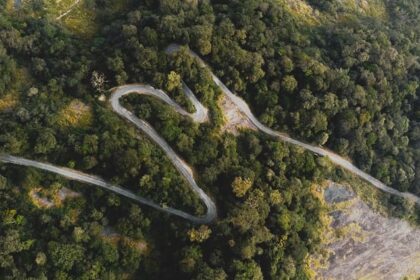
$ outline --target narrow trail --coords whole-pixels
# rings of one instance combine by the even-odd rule
[[[56,20],[60,20],[61,19],[70,13],[77,4],[78,6],[78,3],[82,0],[75,0],[75,1],[68,9],[68,10],[61,14],[57,17],[56,16]]]
[[[131,94],[149,95],[157,98],[169,105],[177,112],[182,115],[192,118],[195,122],[202,123],[208,121],[208,111],[197,99],[188,87],[183,82],[183,88],[184,92],[196,108],[196,112],[192,114],[187,112],[176,103],[166,94],[162,91],[147,85],[138,84],[126,85],[114,88],[109,101],[114,112],[115,112],[133,124],[140,130],[147,134],[152,140],[161,147],[177,169],[189,184],[192,190],[197,194],[207,207],[206,215],[198,217],[172,207],[163,207],[156,203],[148,199],[131,192],[120,186],[110,183],[99,177],[71,169],[50,164],[5,154],[0,154],[0,162],[36,168],[58,174],[70,179],[98,186],[133,200],[139,203],[147,205],[160,211],[181,217],[194,223],[209,223],[215,219],[217,215],[217,210],[215,204],[211,199],[197,184],[194,178],[191,168],[180,158],[163,138],[146,122],[138,118],[131,112],[124,108],[120,103],[120,99],[125,96]],[[410,193],[403,193],[389,187],[370,175],[360,170],[350,162],[342,157],[328,150],[299,141],[292,138],[285,134],[273,130],[262,124],[252,113],[249,107],[245,101],[231,92],[213,73],[211,73],[213,81],[219,86],[226,97],[230,99],[247,118],[262,132],[286,142],[296,145],[317,154],[328,157],[332,162],[369,182],[374,186],[388,193],[408,199],[420,204],[420,198]],[[172,44],[166,50],[167,55],[173,53],[180,49],[179,45]],[[191,55],[197,58],[202,67],[208,67],[203,60],[190,50]]]
[[[75,7],[77,5],[78,5],[81,0],[75,0],[66,11],[62,13],[58,16],[57,15],[56,20],[60,20],[64,17],[68,15]],[[17,10],[18,9],[20,8],[22,4],[22,0],[14,0],[14,6]]]

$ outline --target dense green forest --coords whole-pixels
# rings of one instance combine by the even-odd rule
[[[206,210],[161,150],[150,140],[114,113],[99,97],[109,95],[109,88],[128,83],[146,83],[163,90],[189,110],[194,110],[184,97],[179,83],[173,83],[174,72],[180,76],[210,111],[211,122],[199,125],[177,114],[166,105],[149,97],[129,96],[124,101],[125,107],[149,122],[193,168],[199,184],[216,202],[219,218],[210,225],[198,226],[136,204],[111,193],[33,169],[0,164],[0,279],[307,279],[312,277],[307,257],[318,249],[323,208],[312,189],[326,179],[340,179],[344,175],[325,159],[252,131],[244,131],[238,136],[220,132],[224,117],[216,104],[221,92],[213,83],[208,70],[201,68],[185,49],[174,55],[164,54],[165,47],[174,42],[187,46],[202,56],[228,87],[245,99],[262,122],[274,129],[286,132],[301,140],[322,145],[352,159],[357,166],[398,190],[420,194],[420,121],[419,80],[420,30],[412,27],[420,24],[420,3],[414,0],[387,1],[383,3],[386,16],[380,17],[346,9],[337,0],[307,1],[318,13],[317,24],[309,24],[288,6],[288,1],[236,0],[225,1],[167,0],[122,1],[117,10],[114,0],[82,0],[80,6],[94,14],[85,30],[58,21],[43,8],[48,1],[24,1],[19,9],[10,8],[10,1],[0,0],[0,153],[9,153],[72,168],[101,176],[164,205],[169,205],[200,215]],[[35,206],[29,193],[40,186],[50,195],[65,187],[80,192],[81,196],[65,200],[60,207],[44,208]],[[405,208],[404,201],[389,199],[395,208]]]

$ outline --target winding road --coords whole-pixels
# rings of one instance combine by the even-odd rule
[[[317,146],[311,145],[294,139],[283,133],[275,131],[261,123],[253,114],[245,101],[230,91],[220,80],[220,79],[211,72],[212,78],[215,84],[219,86],[224,94],[235,104],[242,113],[246,115],[249,120],[261,131],[267,134],[280,139],[281,140],[301,147],[312,152],[322,156],[326,156],[335,164],[345,169],[367,181],[376,187],[388,193],[402,197],[415,202],[420,205],[420,198],[410,193],[402,192],[387,186],[375,178],[355,166],[349,161],[342,157],[332,152]],[[173,53],[179,50],[180,46],[176,44],[170,44],[167,49],[167,53]],[[202,59],[192,51],[190,52],[198,61],[202,67],[208,67]]]
[[[32,167],[58,174],[70,179],[98,186],[146,205],[167,213],[179,216],[192,222],[202,224],[209,223],[216,218],[217,214],[216,206],[209,196],[198,186],[194,178],[191,168],[178,156],[164,139],[146,122],[138,118],[131,112],[124,108],[120,103],[120,99],[125,96],[131,94],[149,95],[158,98],[172,107],[182,115],[190,117],[196,122],[202,123],[208,121],[208,111],[197,99],[189,88],[183,82],[183,88],[184,92],[196,108],[196,112],[191,114],[186,111],[177,104],[164,92],[147,85],[136,84],[130,85],[126,85],[111,89],[112,93],[109,101],[114,111],[118,114],[132,123],[146,134],[162,148],[177,169],[187,181],[193,191],[197,194],[207,207],[206,215],[198,217],[177,209],[170,207],[164,207],[148,199],[131,192],[120,186],[112,184],[99,177],[71,169],[57,166],[10,155],[0,154],[0,161],[17,165]]]
[[[195,216],[175,208],[169,207],[163,207],[156,203],[148,199],[131,192],[120,186],[112,184],[97,176],[87,174],[71,169],[50,164],[5,154],[0,154],[0,161],[6,163],[37,168],[43,170],[58,174],[70,179],[98,186],[123,196],[161,211],[184,218],[194,223],[209,223],[215,219],[217,215],[217,210],[215,204],[211,199],[197,184],[194,178],[191,168],[182,160],[162,137],[146,122],[138,118],[131,112],[124,108],[120,103],[120,99],[126,95],[133,94],[149,95],[158,98],[172,107],[175,111],[184,116],[192,118],[195,122],[202,123],[208,121],[208,111],[197,99],[186,84],[182,83],[184,92],[196,108],[196,112],[192,114],[187,112],[176,103],[166,94],[162,91],[147,85],[137,84],[126,85],[114,88],[109,101],[113,110],[122,117],[126,119],[146,134],[163,149],[176,168],[182,175],[190,185],[193,191],[197,194],[207,207],[207,213],[203,216]],[[387,186],[375,178],[359,169],[350,162],[342,157],[328,150],[293,139],[287,135],[273,130],[261,123],[252,113],[249,107],[245,101],[231,92],[213,73],[211,73],[214,83],[220,87],[224,95],[231,100],[238,108],[260,131],[286,142],[299,146],[314,153],[327,157],[335,164],[360,177],[374,186],[388,193],[408,199],[420,205],[420,198],[412,194],[400,192]],[[180,45],[172,44],[166,50],[167,54],[172,54],[180,49]],[[190,50],[190,54],[196,58],[202,67],[208,67],[203,60]]]

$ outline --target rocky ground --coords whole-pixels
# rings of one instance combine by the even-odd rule
[[[326,258],[326,267],[318,269],[318,276],[322,279],[393,279],[401,279],[405,277],[412,279],[419,279],[420,275],[420,227],[411,226],[408,222],[394,218],[386,217],[374,211],[348,188],[331,182],[324,192],[324,199],[330,210],[330,225],[327,241],[324,247],[330,256]]]
[[[238,136],[240,129],[247,129],[258,130],[252,123],[238,108],[235,104],[224,95],[222,95],[219,100],[218,104],[222,111],[225,119],[225,123],[221,129],[222,132],[228,132]]]

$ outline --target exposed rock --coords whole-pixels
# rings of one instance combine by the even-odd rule
[[[101,94],[98,98],[99,101],[104,102],[106,101],[106,96],[103,94]]]
[[[235,104],[224,95],[222,95],[219,100],[218,104],[222,111],[225,119],[225,123],[221,129],[222,132],[228,132],[238,136],[240,129],[247,129],[258,130],[247,117],[239,110]]]
[[[334,183],[331,183],[329,187],[325,190],[324,195],[325,199],[327,203],[332,204],[342,202],[348,200],[349,200],[355,196],[354,192],[351,191],[346,188],[343,187]]]
[[[399,219],[386,217],[373,211],[367,204],[357,197],[353,191],[341,185],[331,183],[324,192],[324,197],[331,210],[330,214],[331,220],[330,227],[335,234],[334,238],[324,245],[325,249],[330,252],[326,267],[318,270],[319,277],[323,279],[396,279],[401,279],[405,276],[420,277],[420,228],[412,226],[407,222]]]

